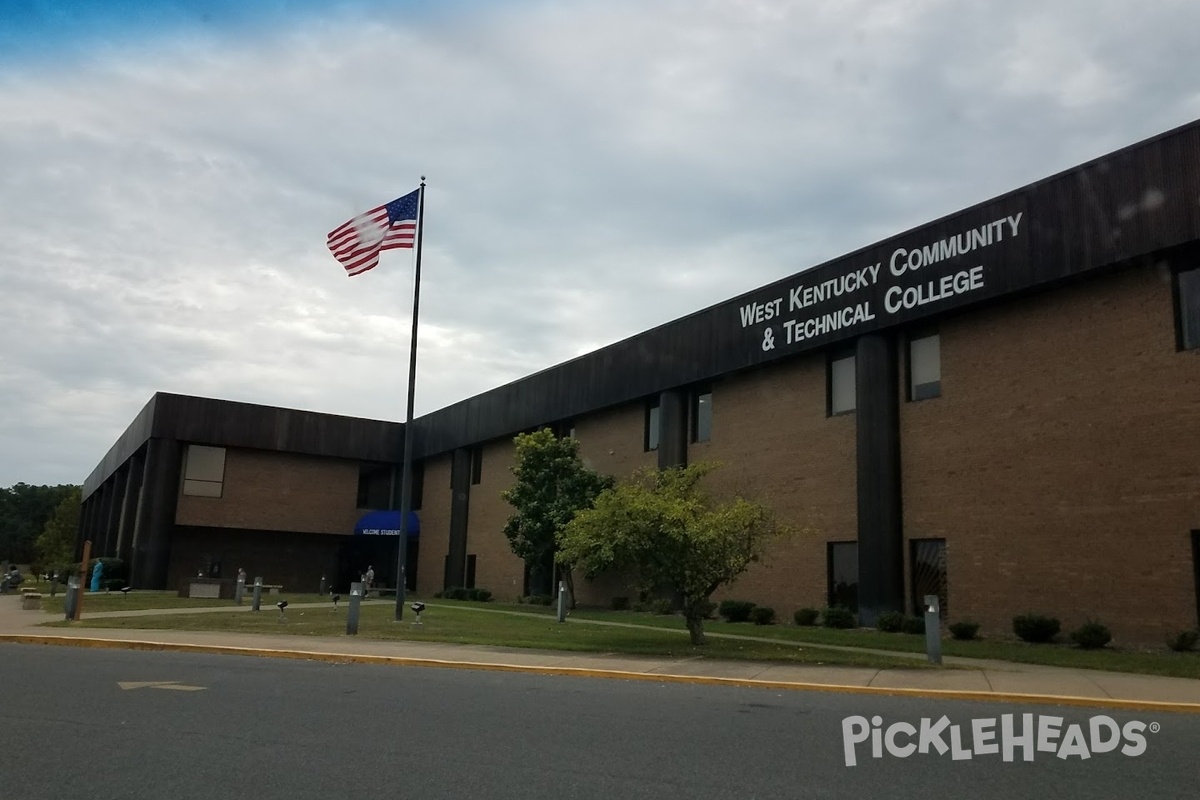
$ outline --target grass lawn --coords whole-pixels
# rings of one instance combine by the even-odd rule
[[[178,597],[178,592],[138,590],[125,595],[119,592],[85,593],[83,597],[83,614],[98,612],[129,610],[219,607],[223,606],[234,607],[234,602],[229,599],[197,598]],[[42,597],[42,605],[45,610],[58,614],[64,614],[64,593],[60,591],[52,598],[44,591]],[[309,596],[289,594],[290,602],[318,601],[322,599],[315,594]],[[262,607],[272,606],[279,599],[263,594],[261,601]],[[250,605],[252,592],[246,592],[244,605]]]
[[[929,668],[919,661],[860,653],[805,648],[790,642],[757,642],[711,639],[709,645],[693,647],[684,634],[651,626],[633,628],[580,624],[559,624],[549,615],[487,614],[452,604],[428,608],[422,616],[423,626],[414,626],[411,611],[402,624],[393,622],[394,608],[391,603],[362,606],[358,636],[372,639],[425,641],[542,649],[676,657],[699,657],[879,668]],[[335,612],[327,603],[303,607],[298,596],[288,610],[286,623],[279,623],[279,612],[264,603],[261,614],[242,612],[87,619],[73,625],[64,621],[49,623],[45,627],[76,627],[237,632],[323,636],[345,636],[345,605]]]
[[[945,636],[942,642],[943,655],[1065,667],[1200,679],[1200,651],[1177,653],[1164,647],[1157,651],[1108,647],[1098,650],[1084,650],[1068,644],[1047,644],[1035,645],[1013,640],[987,639],[961,641]],[[707,620],[705,624],[705,633],[770,639],[797,644],[820,644],[919,653],[925,653],[925,636],[882,632],[872,629],[855,629],[847,630],[779,624],[760,626],[749,623],[729,623],[722,620]],[[658,628],[683,629],[683,621],[680,617],[629,611],[618,612],[596,609],[576,609],[570,613],[573,619],[628,623]],[[431,602],[554,615],[555,607],[438,600]],[[715,635],[710,641],[720,641]]]
[[[710,644],[695,648],[688,643],[682,618],[627,611],[576,609],[570,613],[575,624],[561,625],[554,622],[555,607],[431,599],[425,626],[393,625],[391,602],[363,606],[359,635],[371,638],[426,640],[486,645],[655,655],[766,660],[889,668],[926,668],[925,661],[817,648],[813,645],[924,653],[924,637],[865,629],[843,630],[780,624],[766,626],[710,620],[704,624]],[[229,600],[179,598],[174,592],[143,592],[85,595],[84,626],[144,629],[217,630],[337,636],[345,634],[344,607],[336,612],[318,595],[286,595],[291,604],[286,625],[279,624],[274,598],[263,596],[263,614],[206,614],[179,616],[87,619],[88,612],[161,608],[167,609],[233,606]],[[1113,648],[1086,651],[1067,644],[1034,645],[1002,638],[960,641],[947,637],[941,642],[944,655],[1077,668],[1200,679],[1200,652],[1149,651]],[[43,596],[44,607],[61,615],[62,597]],[[621,623],[639,628],[579,624],[586,620]],[[302,603],[315,603],[315,608],[301,608]],[[739,637],[771,640],[762,642]]]

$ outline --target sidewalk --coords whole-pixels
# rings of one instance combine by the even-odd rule
[[[551,651],[436,643],[373,640],[366,638],[84,628],[38,628],[39,623],[61,619],[58,615],[20,609],[20,597],[0,596],[0,642],[14,642],[139,649],[193,651],[362,663],[451,667],[659,681],[728,684],[769,688],[1019,702],[1200,713],[1200,680],[964,659],[945,659],[958,668],[950,670],[832,667],[756,662]],[[212,613],[236,610],[222,607],[209,609],[180,609],[95,613],[88,617]],[[890,653],[913,659],[913,653]]]

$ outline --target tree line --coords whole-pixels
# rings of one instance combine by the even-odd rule
[[[76,485],[36,486],[23,483],[18,483],[6,488],[0,487],[0,561],[4,564],[28,564],[38,566],[69,563],[73,558],[81,501],[81,487]]]

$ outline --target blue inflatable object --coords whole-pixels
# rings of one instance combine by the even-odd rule
[[[101,562],[97,561],[93,569],[90,588],[90,591],[97,592],[100,590],[101,580],[103,572],[103,565]]]

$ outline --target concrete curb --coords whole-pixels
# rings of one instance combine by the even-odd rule
[[[716,685],[798,691],[815,691],[865,695],[911,697],[933,699],[1071,706],[1124,710],[1200,714],[1200,704],[1059,695],[881,687],[777,681],[709,676],[695,676],[589,668],[521,665],[408,657],[240,647],[224,645],[211,645],[26,634],[0,634],[0,642],[109,649],[180,652],[279,658],[346,664],[354,663],[458,669],[706,685]]]

